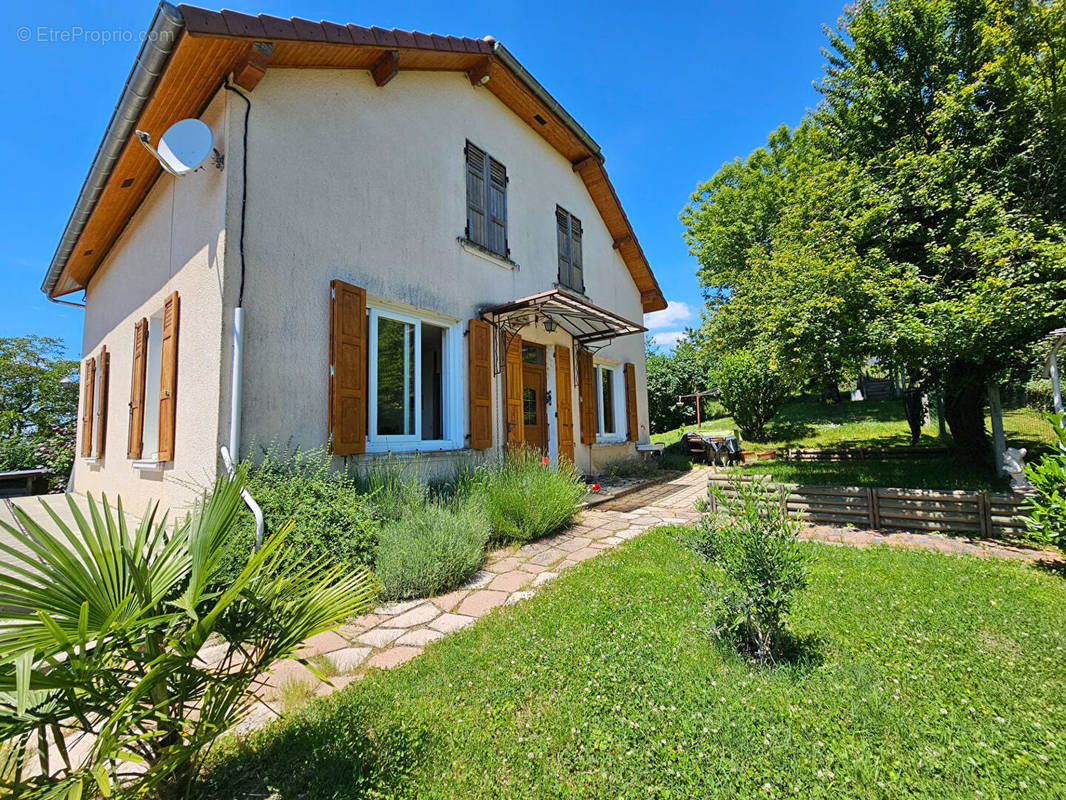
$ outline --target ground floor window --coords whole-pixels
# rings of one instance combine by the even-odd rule
[[[597,439],[601,441],[612,441],[624,438],[624,432],[620,429],[625,417],[624,399],[625,393],[622,384],[622,370],[613,366],[597,365],[595,369],[595,385],[597,420]]]
[[[457,366],[461,336],[456,323],[421,316],[417,313],[372,306],[368,300],[368,324],[369,344],[367,364],[369,395],[368,410],[368,443],[371,450],[395,450],[442,449],[461,446],[456,441],[460,434],[454,415],[460,399],[454,396],[460,382]]]

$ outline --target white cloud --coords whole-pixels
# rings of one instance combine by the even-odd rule
[[[658,345],[667,349],[673,349],[684,335],[684,331],[667,331],[655,333],[652,336],[653,341]]]
[[[650,329],[659,330],[681,326],[693,319],[693,312],[687,303],[680,301],[668,301],[668,307],[664,310],[652,312],[644,315],[644,325]]]

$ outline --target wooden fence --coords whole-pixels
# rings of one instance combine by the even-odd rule
[[[840,487],[785,484],[770,484],[782,489],[783,511],[812,524],[841,525],[878,530],[945,531],[965,532],[980,537],[1016,536],[1025,533],[1025,526],[1017,516],[1026,499],[1023,494],[860,487]],[[735,494],[733,483],[738,477],[716,472],[709,478],[709,488],[718,487],[727,497]],[[744,481],[760,480],[769,483],[768,479],[745,476]],[[713,492],[709,497],[712,509],[716,506]]]
[[[947,448],[897,446],[899,447],[847,447],[814,449],[804,448],[779,448],[776,455],[779,459],[793,461],[827,461],[831,462],[855,460],[894,459],[906,460],[947,456],[948,452]]]

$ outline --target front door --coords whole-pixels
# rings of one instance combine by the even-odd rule
[[[546,370],[545,347],[523,342],[522,347],[522,399],[524,426],[524,440],[528,446],[538,448],[542,453],[547,453],[548,439],[547,421]]]

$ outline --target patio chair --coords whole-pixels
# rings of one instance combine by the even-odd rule
[[[691,460],[700,460],[707,464],[708,454],[708,446],[703,437],[696,433],[689,432],[683,435],[682,439],[682,443]]]

